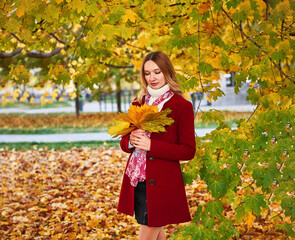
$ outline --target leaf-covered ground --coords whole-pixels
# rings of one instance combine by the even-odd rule
[[[87,128],[108,127],[112,124],[114,120],[119,120],[120,118],[118,113],[81,113],[78,119],[74,114],[11,114],[0,114],[0,129],[41,129],[56,128],[58,125],[58,128]],[[252,114],[247,112],[223,112],[226,121],[231,121],[238,120],[241,118],[247,118]],[[200,119],[202,114],[198,114],[196,118],[196,124],[200,123]]]
[[[139,227],[134,218],[121,214],[116,211],[123,172],[128,156],[116,147],[92,149],[85,147],[80,149],[74,148],[64,151],[57,151],[44,149],[21,151],[0,151],[0,164],[1,168],[0,181],[0,239],[137,239]],[[201,182],[197,182],[187,188],[187,195],[191,213],[195,212],[198,204],[204,204],[212,198],[206,191],[206,186]],[[245,239],[260,239],[253,236],[261,235],[264,226],[259,226],[250,232],[241,225],[239,228]],[[165,230],[168,238],[176,229],[178,225],[168,225]],[[284,235],[271,232],[268,239],[285,239]],[[226,215],[233,215],[229,206],[224,206]],[[274,227],[268,226],[269,231]]]
[[[119,119],[118,113],[81,113],[78,119],[74,114],[13,114],[1,114],[0,123],[0,128],[21,129],[32,129],[57,127],[62,128],[85,128],[106,127],[114,121]]]
[[[122,175],[128,156],[118,148],[101,148],[94,150],[87,148],[73,149],[65,151],[49,151],[39,150],[17,151],[1,151],[0,156],[1,173],[0,178],[0,238],[7,239],[136,239],[139,228],[133,217],[128,217],[116,211],[118,200]],[[175,226],[171,226],[166,230],[168,236]]]

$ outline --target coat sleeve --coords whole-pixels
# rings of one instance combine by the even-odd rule
[[[194,114],[191,102],[190,104],[188,101],[183,107],[182,105],[180,110],[176,117],[177,129],[177,135],[178,139],[177,143],[171,143],[151,138],[151,148],[149,152],[148,151],[148,156],[168,160],[190,160],[194,157],[196,149],[195,137],[194,122]]]
[[[120,141],[120,146],[123,151],[127,153],[132,153],[134,149],[135,148],[128,148],[129,144],[130,136],[130,134],[126,134],[128,135],[123,136]]]
[[[135,148],[129,148],[130,134],[130,133],[126,135],[121,138],[120,142],[120,146],[123,151],[127,153],[132,153]],[[137,98],[135,98],[132,103],[132,105],[139,105],[137,101]]]

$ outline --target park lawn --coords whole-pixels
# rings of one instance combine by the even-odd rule
[[[17,102],[13,102],[15,103],[9,103],[5,105],[0,104],[0,109],[3,108],[11,108],[28,109],[46,108],[54,108],[65,107],[69,107],[73,106],[69,103],[67,102],[59,102],[47,103],[43,105],[40,103],[31,103],[21,102],[23,103]]]

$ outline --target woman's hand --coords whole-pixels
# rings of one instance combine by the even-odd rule
[[[130,135],[130,142],[134,147],[147,151],[151,150],[150,149],[151,144],[151,140],[150,138],[146,136],[145,131],[144,131],[141,129],[135,129],[137,130],[133,130]]]

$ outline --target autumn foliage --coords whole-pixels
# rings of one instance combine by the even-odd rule
[[[131,105],[128,111],[128,114],[118,113],[122,120],[118,120],[109,128],[108,133],[114,137],[123,136],[129,133],[135,129],[140,128],[145,131],[154,132],[166,132],[165,126],[171,125],[175,121],[171,118],[167,117],[168,114],[171,113],[171,109],[166,109],[160,112],[158,110],[158,106],[149,106],[144,104],[140,106]]]
[[[194,195],[198,207],[192,211],[194,216],[192,223],[180,229],[171,237],[177,239],[279,239],[294,238],[295,199],[294,178],[294,136],[295,70],[294,66],[295,48],[295,4],[293,0],[231,0],[161,1],[148,0],[144,1],[82,1],[78,0],[32,1],[16,0],[12,2],[4,1],[0,2],[1,22],[0,39],[1,87],[24,85],[44,86],[44,82],[67,85],[72,81],[87,87],[107,83],[111,67],[123,73],[128,67],[136,71],[140,68],[143,57],[150,51],[161,50],[169,55],[175,67],[182,90],[209,93],[214,100],[224,95],[219,81],[220,73],[235,73],[234,82],[234,89],[237,94],[243,86],[247,87],[247,100],[257,107],[249,118],[241,120],[236,129],[232,129],[225,123],[223,114],[213,110],[202,115],[203,122],[217,122],[218,127],[202,139],[197,138],[198,150],[194,159],[183,166],[184,178],[189,185],[199,179],[206,184],[210,201],[203,202]],[[6,226],[5,231],[11,231],[7,224],[15,222],[8,216],[10,211],[23,216],[25,211],[16,203],[22,199],[17,187],[11,187],[10,193],[17,201],[4,204],[8,212],[1,224]],[[35,81],[31,83],[31,69],[40,66],[40,72],[35,77]],[[25,181],[21,170],[16,170],[15,176],[22,176],[20,182]],[[10,96],[17,96],[16,90],[4,97],[3,102]],[[44,190],[42,184],[31,186],[32,192],[36,186]],[[65,176],[78,173],[70,170]],[[198,108],[196,114],[198,118],[202,109]],[[63,156],[57,161],[68,161]],[[6,184],[2,194],[9,190]],[[19,230],[12,230],[13,234],[19,234]],[[60,223],[61,215],[55,218]],[[53,220],[45,226],[51,226]],[[20,166],[15,160],[15,167]],[[21,233],[26,232],[23,227]]]

